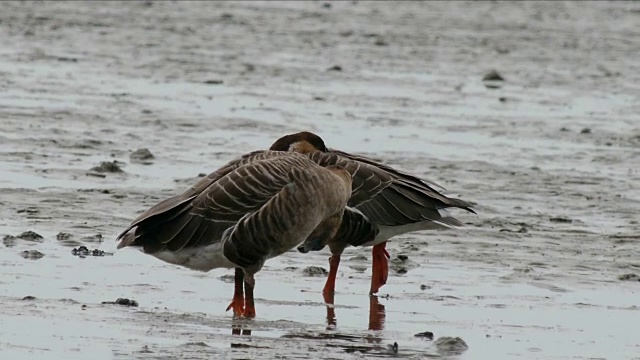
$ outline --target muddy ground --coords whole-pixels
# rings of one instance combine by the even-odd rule
[[[285,2],[188,3],[187,2],[3,2],[0,6],[0,250],[0,357],[4,359],[124,359],[219,358],[346,359],[379,357],[489,359],[640,359],[640,223],[640,5],[636,2],[450,3]],[[208,173],[239,154],[268,146],[277,136],[301,130],[317,131],[331,147],[369,155],[444,185],[448,194],[476,202],[478,214],[456,213],[468,230],[413,234],[396,238],[388,246],[395,265],[380,297],[369,299],[370,251],[352,248],[345,254],[339,274],[334,310],[326,308],[320,292],[325,278],[304,276],[306,266],[326,266],[327,252],[305,255],[292,252],[268,262],[257,278],[257,319],[237,320],[224,311],[233,293],[229,269],[200,273],[172,266],[133,250],[115,251],[114,237],[140,212],[162,199],[184,190],[202,173]],[[143,160],[130,158],[133,151],[146,147],[155,158]],[[135,299],[137,307],[101,303],[119,298]],[[80,246],[107,252],[80,256],[71,253]],[[505,81],[482,82],[491,69],[498,71]],[[432,331],[433,339],[413,335]]]

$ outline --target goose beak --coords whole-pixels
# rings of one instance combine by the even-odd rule
[[[325,244],[323,244],[323,240],[320,238],[309,238],[301,245],[297,248],[298,251],[302,253],[306,253],[310,251],[317,251],[322,250],[325,246]]]

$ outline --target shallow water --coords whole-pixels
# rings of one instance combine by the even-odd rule
[[[640,274],[639,242],[640,172],[639,74],[638,5],[630,2],[564,3],[421,3],[323,2],[148,3],[2,3],[0,23],[0,237],[31,230],[43,236],[41,242],[7,238],[0,253],[0,357],[27,359],[300,358],[350,359],[375,357],[489,359],[639,359],[640,282],[619,280],[625,274]],[[140,211],[190,186],[200,173],[208,173],[239,154],[268,147],[280,135],[302,130],[318,132],[331,147],[367,154],[446,186],[448,194],[478,203],[478,215],[456,212],[467,230],[411,234],[394,239],[388,246],[392,257],[407,253],[412,265],[404,275],[393,270],[379,298],[369,298],[370,250],[350,248],[342,259],[334,308],[326,306],[320,291],[325,278],[303,276],[303,268],[312,265],[327,267],[328,252],[302,255],[293,251],[268,262],[256,277],[257,319],[237,320],[224,311],[234,290],[224,269],[201,273],[168,265],[133,250],[115,251],[114,238]],[[78,258],[70,251],[81,244],[114,253],[103,257]],[[507,79],[498,89],[486,88],[481,77],[494,68]],[[96,176],[90,168],[115,159],[124,171]],[[156,156],[149,165],[130,161],[129,153],[146,147]],[[463,338],[469,349],[457,352],[436,340],[446,336]],[[136,299],[139,308],[101,304],[119,298]],[[45,255],[37,261],[20,256],[31,249]],[[59,231],[73,235],[67,242],[55,239]],[[433,340],[413,336],[424,331],[434,332]],[[397,355],[388,345],[398,342]]]

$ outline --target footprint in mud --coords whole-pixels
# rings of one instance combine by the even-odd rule
[[[419,266],[416,262],[410,260],[408,256],[404,254],[398,254],[395,258],[391,259],[390,264],[390,268],[395,271],[395,273],[400,275],[405,274],[410,270],[414,269]]]
[[[368,258],[364,255],[361,254],[354,256],[349,259],[349,268],[359,273],[363,273],[367,270],[368,266]],[[352,263],[355,262],[355,264]]]
[[[462,338],[458,337],[451,337],[445,336],[437,339],[434,343],[438,352],[443,355],[460,355],[468,349],[468,345],[466,343]]]

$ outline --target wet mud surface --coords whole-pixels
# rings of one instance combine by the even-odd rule
[[[224,3],[146,2],[116,3],[6,2],[0,12],[0,244],[0,358],[74,359],[263,358],[304,359],[408,358],[485,359],[639,359],[640,276],[640,62],[640,8],[636,2],[483,3],[249,2]],[[369,249],[348,249],[341,263],[333,306],[326,306],[321,293],[329,253],[298,254],[295,250],[269,262],[256,277],[256,320],[235,319],[224,310],[233,296],[232,271],[220,269],[205,274],[169,265],[133,250],[115,251],[114,237],[137,215],[160,200],[177,193],[238,154],[265,148],[280,135],[308,129],[321,135],[330,147],[366,154],[446,186],[448,194],[476,202],[478,214],[455,213],[469,228],[459,231],[413,233],[393,239],[388,246],[392,258],[389,281],[376,299],[368,296],[371,257]]]

